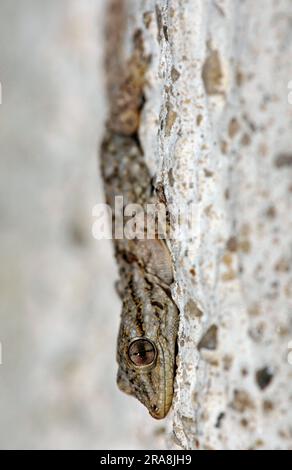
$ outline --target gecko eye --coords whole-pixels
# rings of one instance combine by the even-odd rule
[[[149,365],[153,363],[156,357],[156,351],[155,347],[151,341],[146,339],[137,339],[132,342],[129,347],[128,353],[131,361],[134,365],[139,366],[144,366]]]

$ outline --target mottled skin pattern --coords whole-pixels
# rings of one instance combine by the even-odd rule
[[[171,405],[173,393],[173,384],[175,360],[175,346],[177,331],[177,309],[167,292],[167,287],[155,276],[148,275],[145,270],[136,265],[132,270],[130,282],[124,292],[123,299],[123,305],[118,342],[117,360],[119,364],[118,383],[120,389],[138,398],[148,409],[151,415],[158,419],[165,417]],[[157,357],[153,364],[137,367],[129,361],[128,350],[129,344],[132,338],[143,337],[150,339],[156,347]]]
[[[178,310],[171,296],[170,286],[173,281],[172,261],[165,241],[158,238],[156,232],[153,239],[138,239],[116,238],[113,233],[114,247],[120,275],[118,290],[123,303],[117,349],[118,373],[118,385],[121,390],[134,396],[146,406],[152,416],[158,419],[165,417],[172,403],[175,366],[176,344],[178,325]],[[145,55],[142,34],[138,29],[133,38],[133,51],[128,61],[123,64],[123,54],[121,50],[122,39],[115,42],[110,41],[107,59],[108,88],[110,111],[106,134],[103,141],[101,152],[101,165],[107,203],[111,206],[113,215],[113,229],[115,223],[127,224],[117,209],[115,213],[115,196],[123,196],[123,206],[130,204],[138,204],[142,206],[142,219],[144,219],[145,204],[156,203],[161,200],[161,187],[155,193],[149,172],[144,160],[139,134],[139,128],[141,113],[145,99],[144,95],[145,75],[150,59]],[[115,22],[113,17],[109,24],[109,38],[117,37],[117,31],[112,29]]]
[[[165,417],[171,405],[173,393],[173,385],[175,366],[176,342],[178,323],[178,310],[171,297],[170,286],[173,281],[172,265],[169,252],[164,240],[155,239],[149,240],[129,240],[125,239],[114,240],[116,257],[119,266],[120,278],[118,289],[123,303],[117,349],[117,360],[119,365],[118,376],[118,385],[121,390],[134,396],[146,406],[152,416],[158,419]],[[107,201],[114,209],[114,195],[123,195],[125,205],[129,203],[138,203],[142,205],[155,202],[150,176],[139,147],[132,138],[109,131],[103,143],[102,150],[102,169]],[[132,340],[137,338],[147,338],[154,344],[156,354],[154,362],[148,365],[136,366],[129,358],[129,347]]]

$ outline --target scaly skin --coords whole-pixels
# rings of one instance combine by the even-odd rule
[[[114,239],[115,253],[120,272],[119,291],[123,304],[117,349],[118,373],[118,385],[121,390],[134,396],[144,404],[154,418],[160,419],[166,416],[172,403],[175,365],[176,342],[178,326],[178,310],[171,296],[170,286],[173,281],[172,261],[166,243],[155,235],[154,239]],[[137,31],[134,37],[132,55],[125,67],[124,71],[117,75],[116,66],[111,59],[108,71],[109,82],[115,91],[109,90],[110,115],[101,151],[101,165],[107,203],[111,206],[113,214],[113,224],[120,221],[121,215],[115,212],[115,196],[123,196],[124,207],[128,204],[140,204],[145,211],[146,204],[157,204],[159,197],[154,197],[150,174],[144,160],[138,134],[141,110],[144,100],[145,74],[149,60],[144,53],[141,31]]]
[[[176,307],[169,295],[167,287],[155,276],[148,275],[144,270],[135,265],[131,270],[130,281],[123,294],[123,305],[118,342],[117,359],[119,364],[118,379],[118,384],[121,390],[134,396],[144,404],[154,418],[160,419],[165,417],[171,405],[173,394],[173,384],[175,361],[175,349],[178,321],[178,312]],[[137,367],[131,361],[128,353],[129,345],[133,338],[148,338],[155,346],[157,353],[156,359],[153,364]]]
[[[165,417],[171,405],[173,393],[173,385],[175,366],[176,341],[178,326],[178,310],[171,297],[170,286],[173,281],[172,265],[170,255],[164,240],[154,239],[146,240],[131,240],[124,239],[114,240],[116,256],[120,273],[119,291],[123,304],[117,350],[117,360],[119,365],[118,378],[118,385],[121,390],[134,396],[146,406],[153,417],[159,419]],[[104,142],[102,152],[102,167],[108,204],[109,203],[114,211],[114,195],[122,195],[124,199],[124,204],[139,203],[145,207],[145,203],[152,203],[156,200],[151,193],[151,180],[140,150],[131,138],[117,135],[110,132]],[[152,342],[156,351],[155,361],[148,365],[134,365],[129,356],[129,347],[132,341],[137,338],[147,338]]]

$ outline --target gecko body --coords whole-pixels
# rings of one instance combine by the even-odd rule
[[[165,417],[171,405],[173,394],[173,387],[175,368],[176,344],[178,325],[178,310],[172,298],[170,286],[173,282],[172,262],[166,241],[158,238],[147,239],[145,230],[145,237],[130,239],[125,236],[121,238],[113,238],[116,258],[119,268],[119,278],[118,288],[122,303],[122,309],[117,348],[117,360],[119,365],[117,383],[121,390],[135,397],[146,406],[152,416],[158,419]],[[120,214],[115,213],[115,196],[123,196],[124,209],[130,204],[137,204],[145,209],[147,204],[157,204],[157,198],[153,190],[152,179],[144,158],[138,135],[138,128],[143,101],[144,76],[148,60],[144,53],[141,34],[135,34],[133,55],[128,63],[122,80],[120,79],[116,95],[110,99],[111,112],[101,150],[101,165],[107,203],[113,211],[113,228]]]

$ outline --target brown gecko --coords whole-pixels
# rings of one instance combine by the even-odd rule
[[[117,359],[119,366],[117,382],[121,390],[134,396],[146,406],[153,417],[159,419],[165,417],[171,405],[173,394],[173,387],[175,368],[176,344],[178,325],[178,310],[172,298],[170,287],[173,281],[173,273],[171,257],[165,241],[156,237],[152,239],[129,239],[125,237],[118,239],[114,239],[115,253],[119,269],[120,279],[118,289],[123,303],[117,349]],[[114,214],[115,196],[123,196],[124,207],[129,204],[138,204],[144,208],[149,204],[157,203],[157,198],[154,193],[150,174],[143,157],[143,152],[138,135],[140,115],[144,100],[145,73],[150,59],[145,56],[141,32],[137,31],[134,38],[133,54],[127,64],[124,72],[117,79],[116,93],[110,94],[110,116],[101,152],[101,164],[107,202],[112,208],[114,222],[118,222],[119,214]]]

